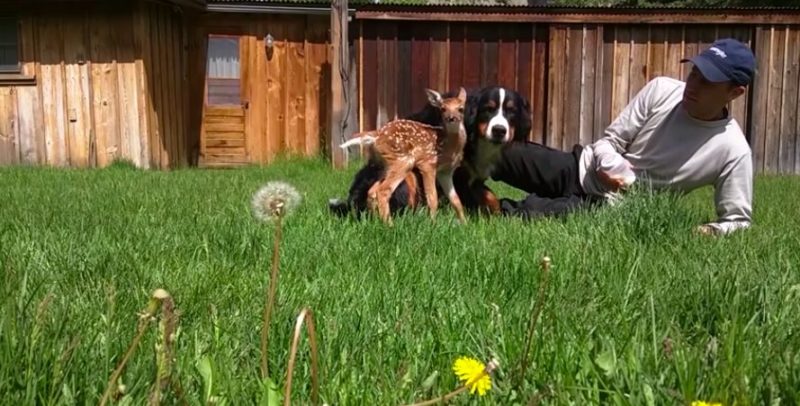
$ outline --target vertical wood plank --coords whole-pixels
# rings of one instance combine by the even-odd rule
[[[770,74],[769,79],[769,95],[767,101],[767,115],[770,119],[766,122],[765,139],[765,170],[770,173],[777,173],[780,169],[779,163],[780,155],[780,135],[781,123],[783,119],[783,109],[781,104],[783,93],[783,85],[784,81],[783,74],[784,60],[785,26],[776,25],[771,28],[771,51],[772,55],[769,67]]]
[[[770,27],[766,25],[758,25],[755,34],[757,66],[761,67],[760,74],[756,75],[754,88],[752,120],[750,125],[752,137],[751,144],[754,156],[754,169],[760,172],[764,170],[765,166],[765,145],[767,123],[770,118],[766,117],[767,111],[767,100],[769,99],[771,70],[768,68],[772,62],[771,31]]]
[[[673,78],[682,80],[686,78],[683,72],[683,65],[680,61],[683,57],[684,28],[683,24],[678,26],[671,26],[667,31],[667,46],[666,57],[664,65],[664,75]]]
[[[793,173],[796,174],[800,174],[800,77],[798,77],[796,101],[797,100],[794,112],[795,124],[794,140],[795,146],[794,164]],[[795,41],[790,45],[796,50],[800,48],[800,29],[793,27],[794,33],[793,40]],[[793,66],[800,71],[800,54],[793,59]]]
[[[783,67],[783,91],[781,92],[783,99],[781,103],[781,121],[779,155],[779,162],[780,172],[788,174],[794,172],[797,131],[797,118],[796,114],[798,101],[798,85],[800,78],[798,68],[800,61],[800,44],[797,40],[798,29],[785,25],[784,43],[782,45],[785,57]]]
[[[629,79],[628,100],[631,100],[646,84],[648,75],[647,68],[647,63],[649,56],[649,26],[637,26],[631,28],[630,70]]]
[[[17,127],[16,116],[17,118],[15,90],[15,87],[0,87],[0,165],[13,165],[19,163],[19,155]]]
[[[63,55],[62,51],[63,39],[61,24],[61,18],[57,16],[42,17],[39,27],[38,38],[38,55],[41,62],[40,68],[41,72],[41,96],[44,120],[44,128],[47,164],[54,166],[69,166],[67,135],[65,124],[66,119],[65,102],[65,93],[63,79]]]
[[[532,24],[516,24],[517,58],[517,64],[514,70],[516,74],[516,85],[515,89],[528,100],[532,122],[532,133],[534,132],[533,128],[542,124],[540,119],[533,114],[533,61],[533,39]],[[527,139],[531,139],[532,134],[526,134]]]
[[[411,46],[411,75],[412,84],[410,90],[411,110],[416,111],[422,108],[427,102],[427,98],[423,89],[430,87],[429,78],[429,68],[431,61],[431,38],[430,31],[431,27],[430,23],[417,22],[413,25],[412,30],[413,39]]]
[[[583,30],[583,42],[582,75],[580,101],[580,131],[578,141],[581,145],[586,145],[592,143],[595,136],[594,130],[595,116],[597,109],[597,104],[595,91],[597,90],[597,75],[596,71],[598,55],[597,39],[598,39],[597,25],[584,25]]]
[[[378,27],[376,22],[367,20],[369,21],[361,21],[363,38],[361,47],[362,75],[363,80],[360,86],[362,97],[361,99],[363,116],[360,120],[364,126],[361,131],[377,128],[378,112],[380,108],[378,98],[378,77],[382,76],[382,72],[386,69],[386,61],[381,61],[378,55],[378,43],[380,42],[381,49],[385,47],[385,42],[379,39]]]
[[[94,122],[109,125],[105,120],[117,121],[118,125],[110,127],[111,133],[105,130],[107,137],[120,140],[122,156],[130,160],[139,167],[146,165],[142,158],[142,146],[144,137],[146,142],[147,132],[142,130],[139,116],[144,113],[139,102],[137,76],[134,31],[133,18],[124,15],[116,14],[109,29],[113,32],[114,45],[106,44],[106,39],[93,36],[92,46],[97,42],[104,44],[102,53],[115,59],[104,59],[99,70],[93,64],[92,75],[93,83],[97,83],[96,78],[100,75],[105,81],[110,69],[116,76],[117,89],[111,89],[98,95],[98,91],[93,92],[94,98]],[[96,138],[99,138],[100,130],[96,125]],[[98,117],[98,111],[102,111],[103,120]]]
[[[751,84],[748,89],[746,94],[732,101],[729,107],[732,115],[737,121],[741,127],[749,142],[751,139],[751,135],[749,131],[748,113],[749,109],[749,103],[750,97],[753,91],[753,85]],[[721,36],[730,36],[739,40],[752,47],[752,29],[746,25],[741,26],[720,26],[718,33]]]
[[[150,38],[151,24],[148,6],[143,3],[139,3],[134,14],[134,42],[137,95],[137,102],[141,111],[139,118],[141,163],[144,168],[153,168],[158,166],[159,157],[153,153],[155,149],[152,145],[156,140],[155,129],[155,115],[152,70],[152,50]]]
[[[37,113],[39,101],[36,87],[28,86],[16,87],[16,98],[18,125],[17,131],[20,151],[19,158],[19,163],[33,165],[42,164],[38,140],[40,134],[36,124],[37,118]]]
[[[96,162],[99,167],[104,167],[112,161],[115,151],[118,147],[118,140],[123,139],[120,135],[120,130],[127,130],[123,127],[122,112],[118,112],[119,106],[118,85],[117,72],[117,49],[124,50],[122,46],[117,48],[114,44],[116,39],[120,38],[125,27],[119,25],[120,21],[101,18],[93,18],[90,24],[90,54],[92,59],[91,76],[93,87],[93,97],[92,104],[94,120],[93,124],[95,137]],[[128,139],[132,136],[139,136],[128,133],[124,139]],[[127,152],[124,146],[121,152],[122,157]]]
[[[547,106],[548,102],[547,97],[547,89],[549,77],[549,61],[548,56],[550,28],[544,24],[534,24],[531,28],[534,39],[533,45],[532,74],[532,87],[533,89],[531,97],[533,121],[531,140],[541,144],[545,144],[547,140],[547,134],[549,127],[548,121],[549,117]]]
[[[449,49],[448,80],[447,87],[450,89],[456,89],[460,86],[466,87],[464,83],[464,77],[465,61],[464,52],[466,35],[465,34],[466,24],[459,22],[449,22]]]
[[[563,131],[560,145],[556,144],[555,147],[566,151],[571,149],[573,145],[580,141],[581,121],[581,99],[583,75],[584,43],[584,25],[573,24],[566,28],[566,54],[560,69],[566,70],[564,94],[560,103],[563,107]]]
[[[268,159],[268,144],[267,125],[269,118],[267,113],[268,109],[267,91],[267,55],[265,39],[266,34],[271,32],[271,28],[267,24],[267,18],[263,17],[249,23],[248,31],[256,35],[248,37],[252,48],[248,62],[248,83],[247,88],[242,88],[248,93],[249,107],[245,115],[247,123],[245,133],[246,149],[250,162],[262,164],[266,163]],[[307,134],[306,137],[318,137],[320,123],[315,123],[312,134]],[[308,16],[309,19],[314,18],[319,22],[322,17]],[[327,19],[322,21],[327,29],[328,23]],[[313,66],[306,66],[306,70],[313,69]],[[305,111],[307,119],[311,112]],[[202,80],[205,80],[206,75],[204,70]],[[308,90],[306,85],[306,98],[308,98]],[[306,48],[311,48],[311,44],[306,44]],[[317,82],[315,86],[319,87],[321,83]],[[327,122],[323,126],[327,128]]]
[[[567,78],[566,73],[564,69],[567,51],[567,36],[568,26],[559,24],[550,26],[550,41],[549,45],[550,51],[549,72],[548,87],[549,91],[548,104],[548,127],[545,140],[546,145],[555,148],[561,148],[564,129],[564,99],[566,91],[566,86],[565,82]]]
[[[480,26],[472,23],[467,23],[464,28],[465,29],[464,52],[463,82],[466,89],[482,87],[481,77],[482,61],[485,57],[482,53],[482,40]]]
[[[326,21],[308,15],[307,25],[308,24],[306,48],[306,101],[305,105],[306,111],[306,133],[305,150],[307,155],[316,155],[320,149],[320,128],[324,127],[324,121],[320,121],[326,100],[322,97],[321,90],[322,69],[326,63],[326,40],[325,35],[327,31]]]
[[[386,85],[381,105],[386,107],[386,119],[393,119],[397,117],[405,117],[409,112],[414,110],[411,92],[412,92],[411,30],[401,22],[386,25],[386,41],[384,51],[386,65],[384,71]],[[380,127],[386,121],[377,123]],[[379,117],[384,117],[379,110]]]
[[[165,88],[163,104],[164,108],[162,114],[165,120],[165,130],[164,134],[168,151],[168,160],[165,164],[165,168],[175,168],[179,163],[179,139],[182,138],[178,128],[179,106],[179,98],[177,94],[178,76],[176,70],[177,66],[176,61],[178,54],[175,50],[176,38],[175,19],[172,10],[164,6],[160,6],[158,10],[163,21],[164,37],[162,41],[162,50],[163,60],[162,69],[160,73],[165,79]]]
[[[667,43],[667,31],[670,26],[651,26],[650,31],[650,48],[648,66],[648,74],[647,81],[652,80],[653,78],[666,75],[666,68],[665,64],[667,59],[668,44]]]
[[[519,90],[517,80],[519,72],[517,69],[518,65],[518,43],[521,37],[518,33],[520,29],[520,24],[502,24],[509,26],[506,28],[501,26],[503,32],[498,36],[497,55],[497,78],[496,82],[499,86],[503,86],[512,89]],[[497,31],[501,31],[499,26]]]
[[[278,153],[286,148],[283,132],[286,127],[286,121],[284,107],[286,102],[283,78],[286,74],[286,26],[280,16],[270,16],[268,24],[274,39],[274,44],[272,54],[267,64],[267,87],[268,125],[267,129],[269,160],[272,161]],[[344,39],[343,45],[347,43]],[[339,76],[337,71],[335,76]]]
[[[445,22],[435,24],[430,27],[430,62],[428,82],[429,88],[441,92],[445,92],[449,90],[447,87],[447,76],[449,68],[448,63],[448,24]]]
[[[481,53],[481,86],[486,86],[498,83],[499,53],[500,30],[496,23],[478,23],[478,31],[482,40]]]
[[[631,27],[619,25],[615,27],[615,44],[614,67],[612,105],[611,115],[615,118],[620,114],[629,102],[630,84],[631,38]]]
[[[302,46],[303,40],[306,31],[305,18],[298,16],[290,16],[293,18],[287,20],[286,30],[287,40],[285,89],[285,108],[286,126],[285,133],[287,149],[289,153],[302,155],[305,148],[305,99],[305,57]],[[353,100],[354,109],[358,100]]]
[[[44,142],[43,119],[41,112],[41,105],[37,86],[21,86],[17,88],[18,129],[20,152],[20,162],[24,164],[46,164],[45,157]],[[35,42],[37,19],[31,16],[21,18],[20,25],[21,55],[23,66],[23,72],[28,75],[35,75],[39,80],[39,86],[41,82],[38,59],[36,55]]]
[[[595,86],[595,115],[593,137],[592,142],[604,136],[605,130],[610,123],[611,94],[613,75],[612,76],[614,43],[613,38],[613,28],[607,30],[605,25],[598,25],[597,46],[598,51],[596,65],[597,76]]]
[[[89,111],[91,104],[89,100],[89,74],[88,70],[89,56],[85,40],[87,38],[86,31],[88,23],[88,15],[84,13],[77,13],[64,19],[64,54],[67,119],[67,134],[69,141],[69,161],[72,166],[81,167],[87,167],[89,163],[90,137],[90,129],[91,125]]]
[[[257,162],[257,157],[258,153],[254,150],[256,141],[259,135],[256,128],[260,119],[256,113],[258,110],[258,103],[253,100],[256,95],[254,87],[257,77],[257,69],[256,54],[258,53],[257,38],[252,33],[252,22],[248,22],[242,30],[243,34],[239,37],[240,45],[240,96],[244,107],[244,131],[245,153],[246,159],[251,162]]]

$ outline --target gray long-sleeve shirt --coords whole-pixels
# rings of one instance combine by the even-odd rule
[[[703,121],[691,117],[681,105],[685,83],[668,77],[659,77],[650,81],[635,97],[605,131],[604,137],[584,149],[579,167],[581,183],[586,193],[614,200],[619,198],[618,194],[610,191],[599,181],[596,171],[615,154],[621,154],[633,167],[638,182],[647,182],[655,188],[662,188],[687,193],[699,187],[713,184],[717,221],[708,224],[724,234],[751,224],[753,183],[752,152],[737,121],[730,116],[716,121]]]

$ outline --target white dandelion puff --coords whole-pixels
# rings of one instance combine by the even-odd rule
[[[253,214],[259,221],[270,222],[279,217],[284,217],[292,212],[300,203],[302,199],[300,193],[290,184],[280,181],[270,181],[260,188],[253,196],[251,203]]]

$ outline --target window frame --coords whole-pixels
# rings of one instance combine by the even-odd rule
[[[16,68],[6,69],[0,68],[0,86],[17,85],[33,85],[36,83],[34,75],[26,75],[24,71],[22,52],[22,44],[23,40],[21,27],[22,23],[21,19],[18,15],[12,14],[0,14],[0,21],[9,21],[14,26],[16,33]]]

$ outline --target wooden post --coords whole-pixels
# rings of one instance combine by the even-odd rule
[[[331,91],[330,142],[330,149],[333,168],[343,168],[347,160],[347,151],[342,150],[339,146],[352,131],[349,127],[349,120],[352,116],[352,107],[350,77],[351,69],[348,34],[348,0],[332,0],[330,38],[331,46]]]

